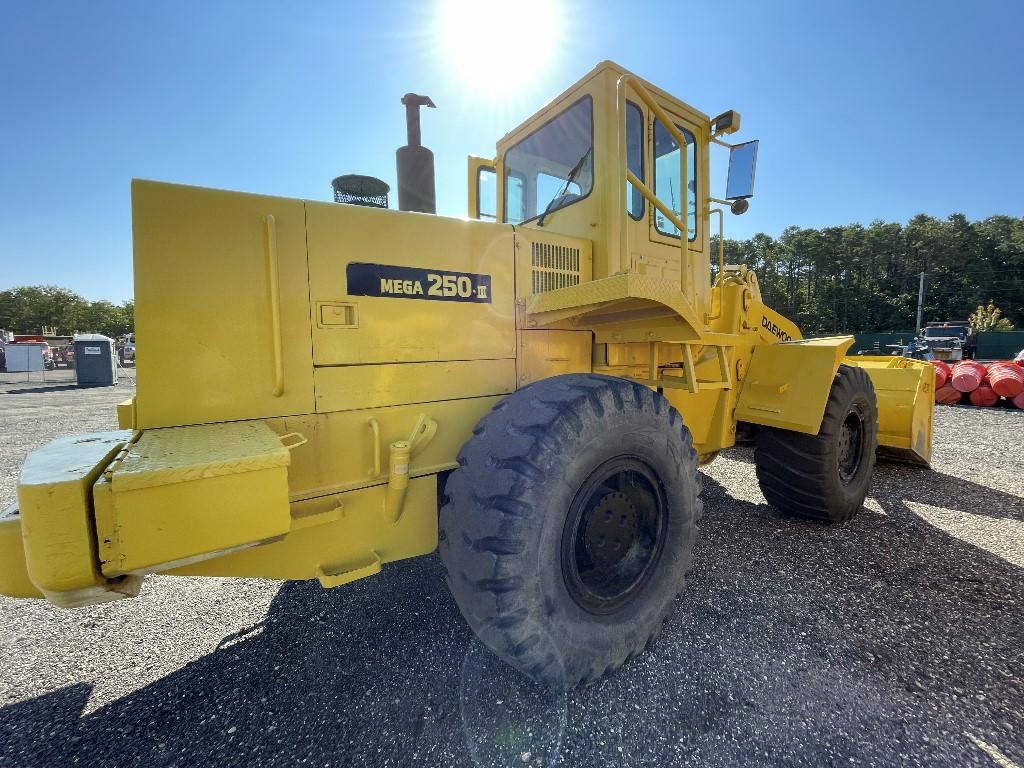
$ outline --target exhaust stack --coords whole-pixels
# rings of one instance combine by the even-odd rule
[[[437,107],[429,97],[407,92],[400,100],[406,109],[407,131],[407,145],[398,148],[396,153],[398,188],[398,210],[436,214],[436,206],[434,160],[432,152],[421,144],[420,107],[424,106],[432,108]]]

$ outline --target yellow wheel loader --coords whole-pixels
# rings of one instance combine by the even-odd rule
[[[408,93],[409,143],[398,154],[400,211],[135,181],[132,186],[137,349],[137,396],[118,407],[120,430],[58,439],[27,457],[15,506],[0,518],[0,592],[70,607],[135,596],[146,574],[317,579],[327,588],[374,576],[385,563],[440,550],[452,593],[468,622],[497,655],[539,681],[564,688],[591,682],[641,651],[660,628],[685,580],[701,512],[699,466],[736,442],[737,432],[754,437],[757,477],[768,502],[781,512],[839,523],[853,516],[865,500],[878,450],[927,466],[931,448],[934,373],[928,364],[901,358],[844,357],[853,337],[803,339],[795,324],[763,304],[755,273],[722,260],[723,209],[745,211],[752,189],[758,144],[725,140],[741,128],[736,111],[710,118],[613,63],[604,62],[499,141],[494,159],[469,158],[469,217],[461,219],[434,216],[433,157],[419,142],[419,109],[431,100]],[[709,192],[711,146],[729,161],[727,192],[720,200]]]

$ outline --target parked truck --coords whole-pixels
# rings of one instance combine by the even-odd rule
[[[928,348],[935,359],[954,362],[963,359],[973,359],[976,346],[976,335],[969,321],[947,321],[945,322],[929,322],[921,331],[919,337],[920,343]]]

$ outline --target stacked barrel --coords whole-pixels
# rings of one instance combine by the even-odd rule
[[[932,360],[935,371],[935,400],[941,404],[966,404],[987,407],[1003,403],[1024,409],[1024,362],[999,361],[984,365],[973,360],[961,360],[951,367],[944,361]]]

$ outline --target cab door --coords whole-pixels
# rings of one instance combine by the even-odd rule
[[[631,171],[649,187],[660,201],[686,223],[686,232],[680,233],[672,222],[636,190],[627,185],[627,223],[633,268],[643,274],[679,285],[682,269],[686,269],[683,282],[689,286],[687,293],[693,297],[695,308],[706,312],[710,291],[708,240],[704,202],[707,197],[707,128],[699,117],[675,105],[663,102],[659,105],[672,117],[676,128],[686,139],[686,180],[680,178],[680,147],[673,135],[639,100],[626,98],[627,163]],[[686,265],[682,263],[681,235],[685,240]]]

